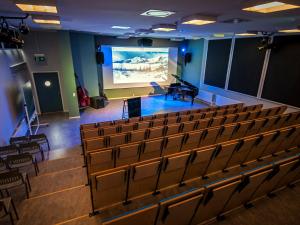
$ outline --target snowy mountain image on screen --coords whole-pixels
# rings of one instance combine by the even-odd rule
[[[113,73],[114,83],[137,83],[160,82],[165,82],[168,78],[168,51],[162,52],[127,51],[113,51]]]

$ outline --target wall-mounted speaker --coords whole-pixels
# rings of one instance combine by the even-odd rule
[[[192,53],[186,53],[184,57],[185,66],[188,62],[189,64],[192,60]]]
[[[104,53],[102,52],[96,52],[96,60],[97,64],[104,64]]]
[[[137,43],[138,41],[138,46],[145,47],[151,47],[153,44],[153,40],[148,38],[140,38],[142,39],[138,39]]]

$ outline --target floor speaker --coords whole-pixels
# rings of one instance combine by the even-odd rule
[[[105,98],[98,96],[94,96],[96,97],[91,97],[91,101],[90,106],[93,108],[98,109],[100,108],[104,108],[106,104]]]

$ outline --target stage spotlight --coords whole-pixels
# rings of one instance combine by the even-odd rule
[[[29,28],[26,23],[24,23],[23,19],[19,25],[19,30],[21,34],[27,35],[29,32],[30,31]]]
[[[182,48],[181,51],[183,53],[185,53],[186,52],[186,48]]]

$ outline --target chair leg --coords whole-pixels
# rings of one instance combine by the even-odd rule
[[[2,190],[0,190],[0,194],[1,198],[4,198],[4,194],[3,194]]]
[[[10,195],[10,194],[8,190],[9,189],[5,189],[7,196],[8,198]]]
[[[28,200],[29,198],[29,193],[27,183],[26,182],[24,183],[26,194]]]
[[[48,151],[50,151],[50,145],[48,139],[46,138],[47,145],[48,147]]]
[[[31,186],[28,175],[26,173],[26,179],[28,186],[30,192],[31,190]]]
[[[12,207],[14,211],[15,215],[17,219],[18,221],[19,219],[19,217],[14,203],[12,199],[11,201]]]
[[[41,149],[41,150],[42,161],[46,160],[45,159],[43,150]]]
[[[11,212],[7,213],[9,214],[10,220],[12,225],[14,225],[14,222],[13,217]]]

